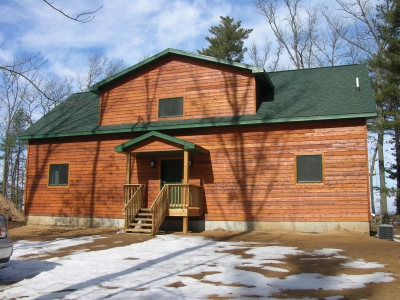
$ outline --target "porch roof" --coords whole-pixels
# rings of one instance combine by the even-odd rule
[[[149,151],[137,152],[135,156],[147,156],[166,155],[172,156],[175,155],[182,155],[183,151],[186,150],[192,155],[208,155],[209,151],[206,149],[193,143],[180,139],[155,131],[152,131],[119,145],[114,148],[116,152],[122,153],[126,152],[130,152],[129,149],[147,140],[154,138],[168,142],[171,142],[182,148],[177,150],[153,151]]]

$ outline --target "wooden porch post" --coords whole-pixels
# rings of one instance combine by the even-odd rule
[[[126,184],[130,184],[131,178],[131,153],[129,152],[127,153],[126,162]]]
[[[188,150],[184,150],[184,167],[183,182],[181,183],[187,184],[188,182],[189,165],[189,154]]]
[[[188,150],[184,150],[184,167],[183,182],[181,183],[187,184],[188,182],[189,164],[189,154]],[[186,217],[183,217],[183,233],[186,234],[188,233],[188,216],[184,216]],[[183,196],[185,197],[187,196],[185,192]],[[187,201],[189,201],[189,199],[184,199]]]

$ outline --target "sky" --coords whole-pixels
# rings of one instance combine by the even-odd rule
[[[62,0],[52,0],[54,6],[73,16],[81,12],[92,11],[104,5],[95,15],[94,21],[83,24],[70,20],[54,10],[44,2],[40,0],[2,0],[0,4],[0,41],[5,41],[0,52],[0,59],[9,61],[22,52],[35,53],[40,52],[48,60],[42,70],[58,75],[73,75],[84,68],[89,52],[95,52],[102,55],[106,54],[111,59],[123,60],[128,66],[134,65],[145,57],[154,55],[168,48],[173,48],[193,52],[209,46],[208,42],[204,38],[209,35],[208,29],[219,24],[221,16],[228,15],[236,20],[242,20],[242,28],[254,30],[244,44],[248,46],[253,40],[261,46],[266,35],[274,43],[274,38],[262,15],[258,14],[252,0],[137,0],[133,1],[113,0],[70,1]],[[326,0],[311,0],[304,3],[332,3]],[[247,55],[244,62],[253,63]]]
[[[96,237],[87,237],[40,242],[19,241],[14,244],[14,252],[11,260],[0,267],[0,281],[1,297],[8,299],[93,299],[199,299],[220,298],[250,299],[261,298],[276,299],[269,296],[292,289],[301,290],[332,290],[334,295],[323,299],[328,300],[344,299],[344,290],[362,288],[369,283],[390,282],[394,280],[393,274],[385,272],[385,265],[375,262],[367,262],[356,257],[346,257],[341,249],[316,249],[312,252],[305,252],[294,247],[280,246],[278,242],[261,243],[215,241],[199,237],[176,235],[161,235],[148,241],[104,250],[90,251],[81,250],[63,257],[40,260],[34,259],[73,245],[89,243]],[[310,261],[317,265],[320,260],[331,260],[335,275],[319,273],[303,273],[299,267],[293,274],[289,274],[287,262],[297,265]],[[24,259],[23,255],[31,255],[29,260]],[[256,269],[241,269],[242,266]],[[245,251],[241,256],[240,251]]]

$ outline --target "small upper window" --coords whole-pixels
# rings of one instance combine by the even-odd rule
[[[177,97],[175,98],[171,98],[159,99],[158,116],[159,118],[172,117],[179,117],[183,116],[183,97]]]
[[[296,155],[297,181],[299,183],[319,183],[323,182],[322,159],[322,155]]]
[[[50,164],[49,169],[49,178],[48,185],[51,186],[68,186],[69,164]]]

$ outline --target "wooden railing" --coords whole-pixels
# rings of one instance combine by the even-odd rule
[[[203,203],[204,191],[204,187],[202,186],[194,185],[190,185],[189,190],[189,202],[188,206],[191,207],[198,207],[201,216],[203,213]]]
[[[187,184],[165,184],[151,206],[150,209],[153,215],[153,222],[152,235],[156,234],[163,221],[166,216],[169,209],[187,209],[190,207],[195,207],[199,208],[201,215],[203,212],[203,187],[195,185]]]
[[[125,215],[125,228],[128,228],[128,225],[130,222],[136,215],[143,205],[144,188],[144,184],[125,184],[124,187],[124,206],[122,210],[122,214]]]
[[[152,204],[150,208],[150,210],[152,213],[152,219],[153,217],[152,224],[153,224],[151,236],[156,234],[164,219],[167,214],[168,206],[168,187],[169,186],[165,185],[163,187],[156,198]]]
[[[169,207],[171,209],[177,208],[182,209],[186,209],[189,207],[199,207],[202,212],[203,210],[203,187],[201,186],[190,184],[167,184],[168,189]]]

